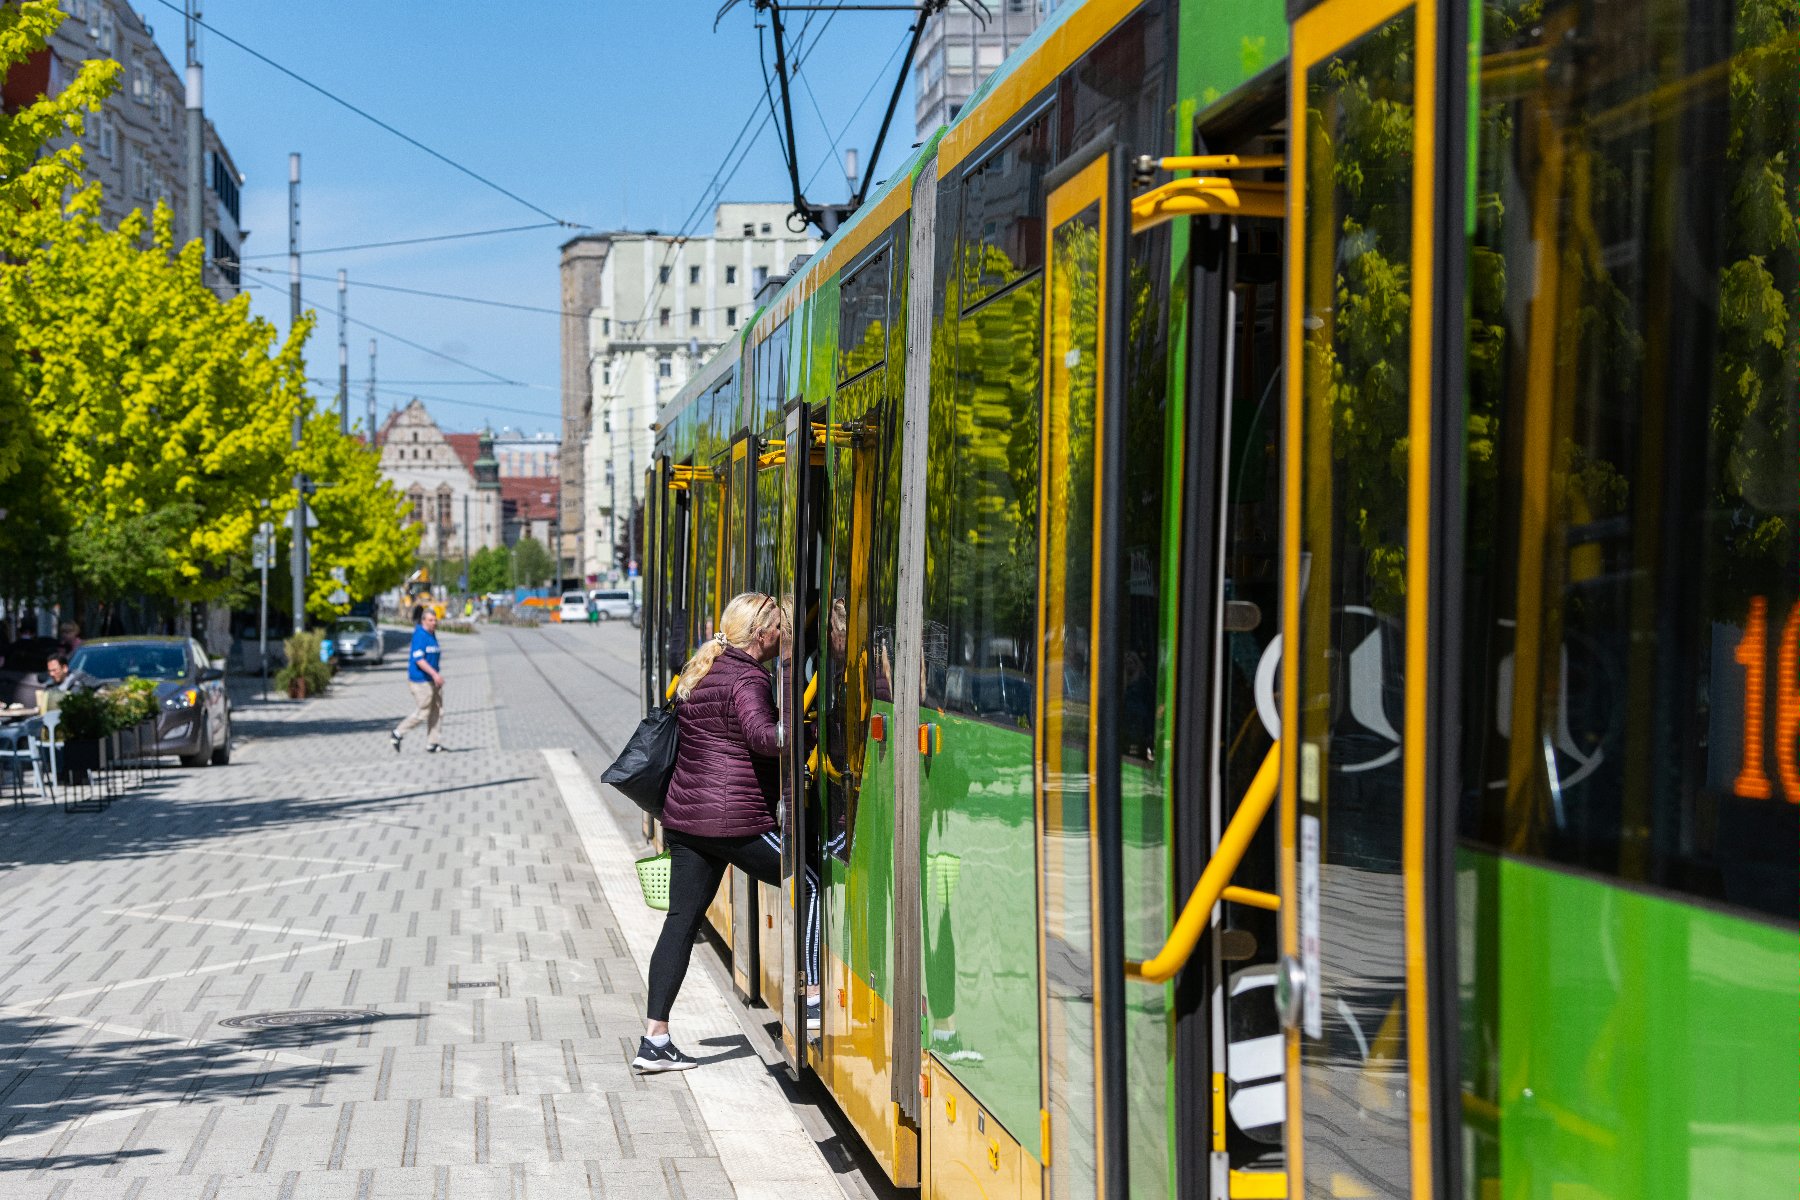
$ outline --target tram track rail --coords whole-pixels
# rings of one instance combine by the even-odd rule
[[[518,652],[545,684],[564,704],[570,715],[608,756],[616,757],[618,750],[609,738],[603,736],[585,716],[576,701],[553,680],[527,646],[506,626],[494,626],[504,631],[512,649]],[[597,667],[585,662],[564,647],[564,657],[586,667],[609,682],[635,694],[635,685],[623,684],[615,677]]]

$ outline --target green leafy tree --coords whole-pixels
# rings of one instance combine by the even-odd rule
[[[221,598],[233,592],[235,570],[244,569],[262,499],[282,500],[293,465],[289,429],[294,412],[307,406],[301,348],[311,321],[302,321],[280,346],[273,325],[251,316],[245,295],[223,304],[201,281],[202,247],[195,241],[176,254],[170,212],[160,204],[148,221],[136,212],[110,232],[99,223],[97,187],[78,192],[65,208],[33,210],[0,235],[0,321],[14,329],[35,428],[51,459],[47,482],[66,512],[69,564],[78,584],[103,600],[138,593],[180,602]]]
[[[507,550],[502,547],[480,548],[473,555],[470,571],[470,589],[477,594],[505,591],[508,586],[509,563]]]
[[[62,190],[81,176],[82,152],[73,142],[46,155],[43,148],[64,135],[80,133],[86,113],[97,112],[115,82],[120,64],[109,60],[91,60],[82,64],[74,79],[54,97],[42,96],[12,113],[0,112],[0,229],[14,229],[26,215],[59,206]],[[13,323],[0,313],[0,484],[27,468],[27,459],[42,456],[42,445],[28,414],[29,392],[19,374],[23,365]],[[52,0],[27,0],[16,4],[0,4],[0,78],[47,55],[46,41],[65,17]],[[16,533],[0,544],[0,563],[27,550]],[[15,520],[41,529],[33,514],[9,503]],[[42,486],[39,480],[19,480],[23,487]]]
[[[534,538],[524,537],[513,547],[512,556],[514,581],[520,585],[528,587],[542,586],[554,576],[555,564],[546,548]]]
[[[320,486],[308,503],[318,523],[310,534],[309,616],[345,614],[352,604],[399,585],[411,569],[419,541],[420,527],[406,523],[407,500],[380,471],[380,451],[341,433],[336,416],[322,412],[307,422],[302,445],[301,469]],[[331,574],[334,567],[343,569],[349,602],[333,605],[329,598],[339,585]]]

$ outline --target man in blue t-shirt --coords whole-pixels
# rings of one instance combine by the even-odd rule
[[[408,685],[414,698],[415,708],[390,734],[394,751],[399,752],[405,734],[421,723],[426,723],[428,736],[427,752],[436,753],[442,749],[439,738],[442,709],[443,676],[439,670],[440,648],[435,633],[438,620],[435,608],[421,605],[414,610],[415,625],[408,656]]]

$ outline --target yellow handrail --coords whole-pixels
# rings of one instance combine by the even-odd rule
[[[1174,156],[1160,158],[1157,164],[1162,170],[1171,171],[1188,170],[1197,171],[1262,170],[1286,168],[1286,158],[1282,155],[1246,155],[1222,154],[1220,155]]]
[[[1280,911],[1280,898],[1277,894],[1236,886],[1227,886],[1222,893],[1222,899],[1236,903],[1269,911]]]
[[[1173,977],[1191,956],[1210,917],[1278,792],[1280,742],[1273,743],[1236,812],[1227,826],[1212,857],[1202,873],[1163,947],[1150,960],[1126,962],[1127,977],[1150,983],[1161,983]]]
[[[1194,176],[1174,180],[1133,198],[1131,202],[1132,233],[1137,234],[1181,216],[1204,215],[1281,218],[1286,212],[1286,184],[1237,181],[1221,177]]]

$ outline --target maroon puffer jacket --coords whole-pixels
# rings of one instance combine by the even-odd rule
[[[719,655],[685,702],[678,705],[679,749],[661,820],[667,828],[704,837],[737,837],[763,834],[775,828],[775,803],[779,793],[777,719],[768,673],[746,652],[732,646]]]

